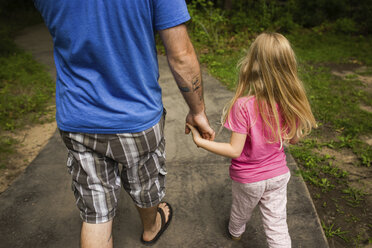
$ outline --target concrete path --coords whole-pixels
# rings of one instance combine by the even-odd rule
[[[166,123],[167,155],[167,192],[165,200],[172,204],[175,215],[170,227],[154,247],[249,247],[256,248],[267,247],[259,213],[255,212],[240,242],[229,241],[224,235],[229,214],[231,198],[231,182],[228,175],[229,159],[211,154],[195,147],[190,137],[183,134],[187,108],[175,84],[164,57],[159,57],[160,81],[164,95],[163,100],[168,112]],[[65,167],[66,151],[57,131],[47,145],[25,171],[0,197],[0,247],[8,248],[27,247],[79,247],[79,238],[81,222],[70,187],[70,178]],[[288,221],[293,247],[324,248],[328,246],[308,191],[302,179],[294,175],[296,164],[291,156],[287,154],[289,167],[293,173],[288,188]],[[122,189],[118,213],[115,219],[113,235],[115,247],[142,247],[139,239],[142,232],[140,218],[130,199]],[[43,24],[25,30],[17,39],[18,44],[33,54],[36,60],[47,65],[51,74],[55,77],[55,71],[52,56],[51,38]],[[232,95],[216,79],[203,72],[207,112],[213,126],[217,130],[222,107]],[[216,140],[227,140],[229,136],[228,132],[223,132]]]

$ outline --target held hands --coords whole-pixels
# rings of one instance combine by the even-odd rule
[[[200,134],[198,130],[193,126],[187,123],[186,124],[186,125],[191,131],[194,143],[199,147],[200,145],[200,143],[203,139]]]
[[[215,137],[215,133],[213,129],[210,126],[206,115],[204,111],[198,114],[193,114],[189,112],[186,118],[185,134],[189,134],[192,129],[189,127],[192,126],[199,135],[202,138],[213,141]],[[193,133],[193,137],[195,137],[194,131]]]

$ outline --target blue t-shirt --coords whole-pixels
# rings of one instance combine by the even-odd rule
[[[56,92],[57,124],[61,130],[72,132],[99,133],[130,133],[143,131],[154,125],[160,120],[163,109],[161,94],[161,89],[158,83],[159,73],[154,34],[156,30],[162,30],[182,24],[190,19],[185,0],[51,0],[34,0],[35,6],[40,12],[53,38],[54,44],[54,55],[57,72]]]

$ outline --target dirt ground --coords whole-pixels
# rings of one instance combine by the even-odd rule
[[[56,130],[57,126],[55,121],[50,123],[38,124],[31,126],[29,126],[20,131],[16,133],[9,132],[7,135],[18,141],[17,142],[16,147],[14,154],[10,158],[10,165],[6,168],[2,170],[2,173],[0,173],[0,193],[4,192],[7,188],[24,170],[34,159],[39,153],[47,143],[52,136]]]

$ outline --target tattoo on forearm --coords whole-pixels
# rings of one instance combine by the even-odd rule
[[[175,78],[177,84],[179,89],[183,92],[190,92],[190,91],[189,87],[185,86],[186,82],[186,81],[180,74],[175,71],[173,71]]]
[[[194,93],[196,90],[200,100],[204,99],[203,98],[202,92],[201,90],[197,91],[197,90],[201,88],[201,80],[200,82],[199,77],[196,77],[196,79],[195,77],[193,81],[192,79],[193,91]]]
[[[200,86],[199,80],[197,77],[195,80],[194,78],[192,85],[193,83],[193,90],[194,92],[201,87]]]
[[[187,87],[183,87],[179,85],[178,84],[178,88],[183,92],[190,92],[190,89]]]
[[[110,241],[112,237],[112,233],[111,232],[109,239],[108,238],[107,242],[111,242]]]
[[[187,87],[187,82],[178,72],[174,71],[173,71],[176,81],[177,84],[180,91],[186,93],[191,92],[195,92],[198,96],[201,101],[202,101],[203,98],[202,93],[202,84],[200,79],[199,76],[194,77],[191,81],[191,90],[190,87]]]

